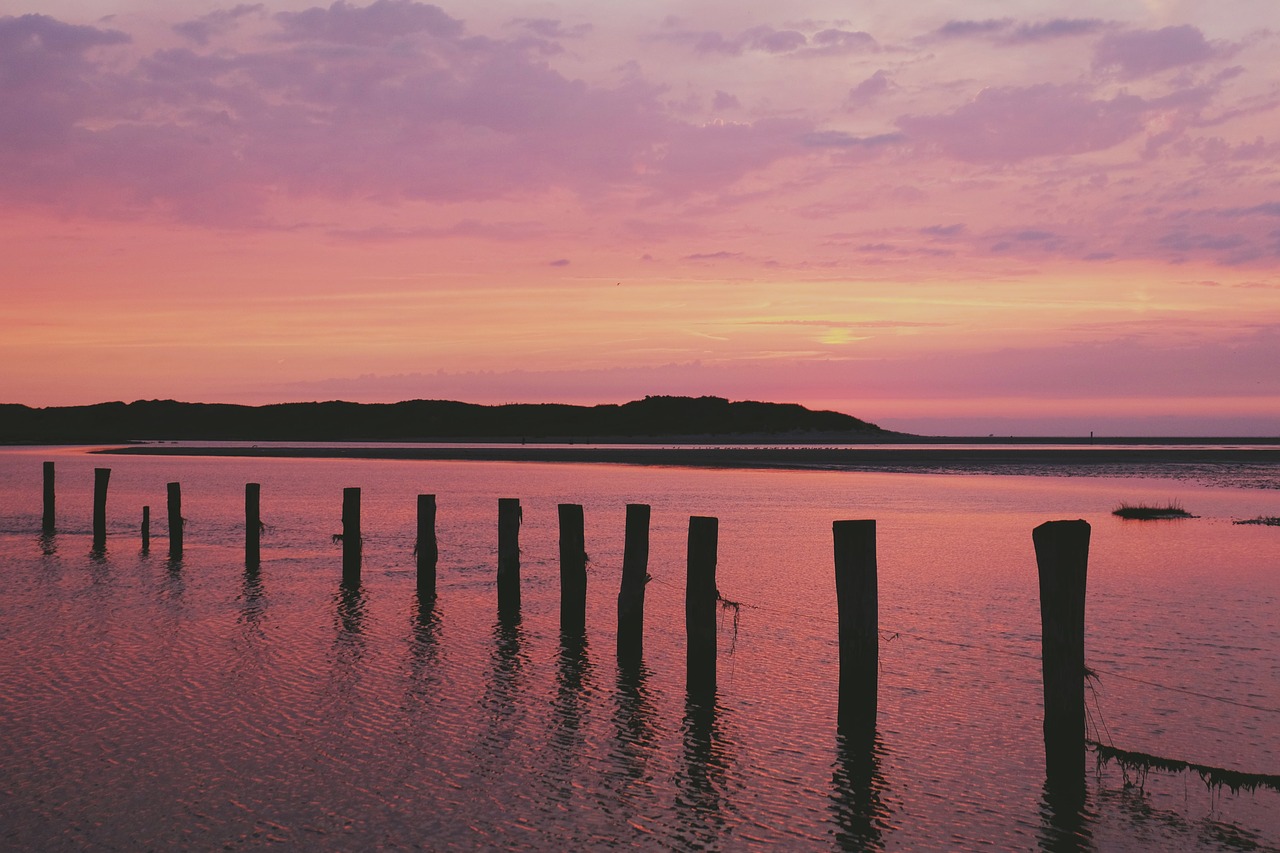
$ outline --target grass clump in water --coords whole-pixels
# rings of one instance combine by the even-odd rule
[[[1132,504],[1122,502],[1112,513],[1122,518],[1142,520],[1165,519],[1196,518],[1175,501],[1172,501],[1164,505]]]
[[[1260,516],[1252,519],[1242,520],[1237,520],[1233,521],[1234,524],[1243,525],[1247,524],[1254,525],[1280,526],[1280,517],[1270,517]]]

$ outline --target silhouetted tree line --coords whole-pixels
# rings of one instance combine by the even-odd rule
[[[513,404],[490,406],[438,400],[417,400],[388,404],[363,404],[335,401],[252,406],[161,401],[112,402],[86,406],[37,408],[14,404],[0,404],[0,442],[57,443],[114,442],[133,440],[292,440],[300,441],[377,440],[656,438],[679,436],[731,436],[735,434],[786,434],[817,433],[847,435],[850,439],[894,435],[872,424],[838,412],[810,410],[800,405],[744,401],[735,403],[719,397],[654,396],[620,405]]]

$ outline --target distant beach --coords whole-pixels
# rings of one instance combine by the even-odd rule
[[[927,473],[1066,473],[1103,475],[1127,469],[1154,469],[1172,466],[1275,466],[1280,472],[1280,446],[1181,446],[1171,443],[1161,446],[1122,447],[1060,446],[909,445],[884,447],[654,445],[537,445],[525,446],[464,444],[419,446],[363,444],[314,446],[290,444],[244,445],[185,445],[147,444],[105,449],[98,452],[111,454],[234,457],[390,459],[565,463],[598,463],[680,467],[899,471]]]

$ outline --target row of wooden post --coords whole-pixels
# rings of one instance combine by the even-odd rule
[[[1084,611],[1090,526],[1083,520],[1046,522],[1032,531],[1040,587],[1046,774],[1051,785],[1069,794],[1082,789],[1085,765],[1084,646]],[[839,678],[838,725],[848,738],[869,748],[876,727],[878,684],[878,589],[875,520],[834,521],[833,536],[838,618]],[[716,638],[718,518],[692,516],[688,531],[685,615],[687,642],[687,690],[692,699],[714,698],[716,687]],[[650,506],[627,504],[621,584],[617,602],[617,656],[622,663],[637,663],[642,656],[644,597],[648,566]],[[585,631],[586,565],[583,506],[560,503],[561,630],[569,635]],[[519,499],[499,499],[497,587],[499,615],[514,616],[520,609],[519,532],[522,516]],[[417,583],[420,597],[435,598],[438,555],[435,495],[417,496]],[[360,488],[345,488],[342,508],[343,584],[359,584],[362,556]],[[255,570],[260,562],[260,484],[249,483],[245,489],[246,566]],[[105,547],[105,507],[110,468],[95,468],[93,539],[96,550]],[[171,559],[181,557],[183,546],[180,484],[167,484]],[[54,464],[45,462],[43,530],[51,534],[55,528]],[[149,507],[143,507],[142,547],[149,547]]]

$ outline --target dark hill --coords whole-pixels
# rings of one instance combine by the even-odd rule
[[[115,402],[75,407],[33,408],[20,405],[0,405],[0,443],[102,443],[142,440],[343,441],[520,440],[655,440],[705,436],[754,438],[764,436],[831,441],[872,439],[897,435],[854,417],[831,411],[812,411],[799,405],[756,402],[732,402],[720,397],[677,397],[655,396],[620,405],[515,404],[488,406],[449,401],[418,400],[389,404],[360,404],[337,401],[250,406],[159,401]]]

